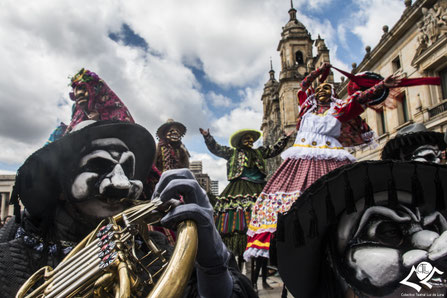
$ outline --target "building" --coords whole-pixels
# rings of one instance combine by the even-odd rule
[[[279,76],[279,80],[276,80],[274,71],[272,65],[269,72],[270,78],[265,84],[263,93],[261,99],[263,103],[263,117],[261,128],[263,135],[263,145],[271,145],[275,143],[285,130],[295,129],[299,108],[296,95],[300,87],[300,82],[312,71],[319,67],[325,62],[330,62],[329,54],[329,50],[326,46],[324,40],[319,37],[315,40],[312,39],[310,34],[305,27],[296,17],[296,12],[291,1],[291,8],[289,11],[289,21],[282,29],[281,37],[277,49],[280,55],[281,69]],[[269,176],[278,168],[282,161],[280,157],[267,159],[267,171]],[[327,79],[328,82],[333,83],[333,76],[332,72]],[[316,56],[312,55],[314,46],[316,49]],[[294,138],[291,138],[291,142],[289,145],[293,144]]]
[[[13,174],[0,174],[0,226],[10,217],[13,215],[13,206],[9,205],[12,188],[14,184],[15,180],[15,175]]]
[[[211,194],[216,195],[214,196],[218,196],[219,194],[219,181],[215,180],[211,180]]]
[[[190,163],[189,169],[193,172],[193,174],[198,173],[202,173],[202,161],[193,161],[191,162]]]
[[[189,168],[192,172],[200,185],[207,193],[211,192],[212,186],[211,188],[212,182],[208,174],[202,172],[203,167],[202,166],[202,161],[192,161]]]
[[[390,109],[385,107],[378,110],[368,109],[362,115],[373,130],[377,132],[379,147],[374,149],[364,148],[353,153],[359,160],[380,159],[380,154],[384,145],[389,139],[394,137],[398,130],[412,123],[417,122],[423,123],[429,130],[444,132],[447,128],[447,0],[419,0],[415,1],[405,0],[406,8],[401,17],[391,30],[387,26],[383,26],[383,34],[378,44],[372,49],[368,45],[363,60],[357,65],[353,63],[353,73],[372,71],[386,77],[392,74],[402,73],[404,77],[410,78],[432,76],[440,76],[442,82],[441,86],[417,86],[392,89],[393,96],[397,99],[395,109]],[[339,88],[337,92],[344,99],[347,95],[346,87],[348,82],[344,82]]]

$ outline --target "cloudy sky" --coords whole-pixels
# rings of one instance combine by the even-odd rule
[[[240,128],[260,128],[262,114],[262,104],[260,100],[264,83],[268,80],[271,57],[277,78],[279,73],[279,54],[276,50],[280,37],[281,29],[289,19],[290,0],[162,0],[59,1],[55,0],[1,0],[0,5],[0,138],[0,172],[16,171],[27,156],[43,145],[54,128],[62,121],[69,123],[72,103],[68,97],[70,77],[83,67],[98,73],[126,104],[136,121],[153,133],[169,118],[182,122],[189,128],[184,142],[192,155],[192,160],[204,160],[204,169],[213,179],[221,181],[221,190],[225,180],[225,161],[209,154],[199,133],[199,127],[208,128],[220,143],[227,144],[230,134]],[[330,49],[332,65],[349,70],[352,62],[361,62],[366,45],[376,45],[382,33],[382,26],[387,24],[391,28],[405,8],[402,0],[294,0],[293,5],[298,10],[297,17],[307,28],[314,39],[320,34]]]

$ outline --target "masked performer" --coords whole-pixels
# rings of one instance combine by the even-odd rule
[[[155,165],[160,172],[163,172],[167,170],[183,168],[189,168],[189,160],[190,154],[182,142],[182,138],[185,134],[187,129],[182,123],[174,121],[173,119],[168,119],[167,122],[160,126],[157,130],[156,134],[159,141],[157,145],[157,149]],[[161,232],[167,236],[171,244],[173,244],[176,236],[173,231],[159,226],[150,226],[149,229]]]
[[[130,207],[144,203],[142,180],[146,178],[155,157],[155,142],[147,130],[137,124],[118,122],[100,121],[79,129],[73,128],[72,132],[38,150],[28,158],[18,171],[11,201],[18,207],[19,199],[25,207],[25,213],[15,212],[15,220],[10,220],[0,231],[0,297],[14,297],[19,288],[31,274],[44,265],[56,266],[71,249],[89,234],[103,218],[115,215]],[[193,177],[192,173],[186,170],[165,171],[154,191],[153,201],[163,205],[168,204],[172,198],[182,194],[184,204],[172,209],[161,220],[162,224],[173,227],[180,221],[191,219],[197,223],[198,243],[195,271],[184,295],[188,297],[252,297],[254,293],[247,279],[229,265],[229,254],[214,226],[211,206],[205,194]],[[104,256],[93,255],[91,260],[77,265],[94,264],[82,276],[94,273],[97,267],[106,268],[108,264],[126,255],[122,245],[132,245],[132,255],[137,256],[149,246],[147,241],[136,237],[131,243],[122,238],[120,244],[108,240],[115,239],[112,232],[101,229],[98,234],[103,244]],[[149,239],[166,252],[168,259],[172,250],[161,233],[149,232]],[[133,270],[141,279],[145,271],[134,270],[139,263],[134,263],[131,257],[119,273]],[[151,280],[138,283],[138,292],[132,292],[132,296],[144,295]],[[72,286],[82,279],[61,287],[54,286],[51,291],[64,290],[59,295],[66,297]],[[129,231],[139,236],[138,230],[133,230],[129,216]],[[71,266],[66,266],[60,273],[70,273]],[[105,275],[97,285],[108,284]],[[149,267],[149,272],[160,269]],[[109,291],[100,287],[97,291]],[[95,259],[102,261],[96,266]]]
[[[277,235],[279,270],[281,277],[292,294],[302,298],[319,297],[411,297],[420,296],[440,297],[446,296],[447,250],[446,192],[447,166],[423,162],[386,160],[388,161],[367,161],[341,167],[322,177],[306,190],[285,215],[279,215]]]
[[[74,102],[72,117],[68,126],[61,122],[59,126],[51,134],[46,144],[53,142],[72,130],[74,126],[78,125],[80,122],[104,120],[112,120],[131,123],[135,122],[129,110],[120,99],[106,83],[103,79],[102,79],[94,72],[83,68],[71,78],[71,83],[72,91],[69,95]],[[153,190],[160,177],[161,174],[155,166],[152,166],[147,178],[144,182],[144,190],[143,195],[150,199]]]
[[[67,132],[71,131],[74,126],[83,121],[88,120],[116,120],[134,123],[134,121],[127,108],[114,92],[109,87],[97,74],[88,70],[82,69],[71,79],[71,84],[73,91],[70,95],[71,100],[75,101],[71,123],[67,126]]]
[[[159,127],[157,131],[157,138],[160,140],[157,146],[156,167],[162,172],[172,169],[185,168],[189,168],[189,159],[190,155],[181,140],[185,134],[187,129],[182,123],[174,121],[173,119],[168,119],[168,121]]]
[[[216,226],[228,248],[237,256],[241,257],[246,245],[246,237],[247,225],[250,220],[251,207],[265,185],[265,159],[277,156],[285,147],[288,139],[292,132],[280,138],[276,144],[267,147],[261,146],[255,149],[252,148],[255,141],[262,135],[258,130],[244,129],[236,132],[231,136],[230,141],[231,147],[219,145],[207,130],[200,129],[209,150],[214,154],[227,160],[227,175],[230,182],[217,199],[217,202],[214,208]],[[266,282],[267,274],[266,267],[263,271],[263,281],[266,287],[268,286]],[[259,266],[257,266],[257,272],[259,273]],[[257,280],[257,275],[252,279]]]
[[[385,145],[382,151],[382,160],[392,159],[395,160],[409,160],[441,163],[442,151],[446,149],[446,144],[444,140],[444,134],[439,132],[429,131],[422,123],[413,123],[399,130],[394,138],[388,141]]]
[[[298,131],[294,145],[282,153],[281,157],[285,160],[271,178],[257,200],[252,212],[251,220],[247,234],[248,240],[247,248],[243,255],[245,259],[261,256],[269,257],[269,244],[273,233],[276,229],[277,213],[287,211],[300,194],[317,179],[323,175],[340,166],[353,162],[355,158],[343,147],[350,147],[372,141],[373,133],[358,116],[369,106],[381,103],[387,96],[389,87],[395,86],[399,80],[391,76],[365,91],[357,91],[345,100],[336,99],[332,84],[322,83],[316,88],[315,93],[304,99],[301,95],[321,73],[329,70],[330,64],[324,64],[322,68],[313,72],[302,81],[301,85],[302,89],[299,97],[302,101],[297,125]]]

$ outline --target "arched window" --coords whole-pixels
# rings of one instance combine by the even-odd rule
[[[295,54],[295,59],[296,63],[300,65],[303,64],[304,64],[303,55],[301,51],[297,51]]]

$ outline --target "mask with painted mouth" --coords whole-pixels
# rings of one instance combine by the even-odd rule
[[[335,240],[333,248],[338,251],[337,256],[330,258],[336,261],[338,271],[349,285],[363,293],[369,295],[384,297],[398,293],[412,293],[413,289],[400,283],[407,278],[419,284],[416,276],[411,276],[412,267],[416,268],[422,262],[428,262],[443,272],[447,272],[447,222],[444,216],[436,211],[425,215],[417,208],[410,208],[404,205],[398,205],[393,208],[386,206],[373,206],[361,213],[345,214],[341,217],[336,235],[338,240]],[[447,288],[443,278],[438,273],[433,276],[431,293],[445,293]],[[399,192],[399,198],[407,197],[412,198],[410,193]],[[377,194],[376,199],[381,195],[386,197],[387,193]]]
[[[327,83],[323,83],[318,86],[315,91],[315,96],[318,101],[322,103],[325,103],[330,102],[331,97],[332,93],[332,87],[331,85]]]
[[[82,85],[78,85],[74,90],[74,94],[75,100],[77,106],[86,107],[88,102],[89,94],[89,93],[86,87]]]
[[[69,199],[81,213],[90,217],[102,218],[116,214],[131,206],[134,201],[139,197],[143,189],[143,185],[141,181],[132,179],[135,173],[135,156],[122,141],[116,138],[106,138],[92,141],[88,151],[84,152],[80,158],[77,171],[71,186]]]
[[[253,147],[254,139],[252,135],[251,134],[247,134],[243,136],[240,142],[240,143],[242,147],[251,148]]]
[[[181,134],[178,128],[174,127],[170,128],[166,135],[166,138],[171,142],[180,142],[181,140]]]
[[[437,164],[441,163],[441,151],[440,151],[438,146],[436,145],[423,145],[414,150],[414,151],[411,157],[411,160],[416,161],[437,163]]]

